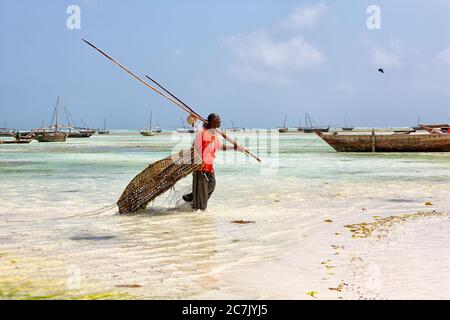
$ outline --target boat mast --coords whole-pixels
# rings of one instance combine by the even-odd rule
[[[68,125],[70,131],[72,126],[71,124],[70,119],[70,118],[68,114],[67,108],[66,106],[64,107],[65,111],[66,118]]]
[[[56,115],[55,124],[55,132],[58,132],[58,125],[59,109],[59,104],[60,98],[58,94],[57,100],[56,111],[55,109],[56,114],[54,115]]]
[[[284,120],[284,124],[283,128],[286,128],[287,118],[287,113]]]
[[[150,133],[152,130],[152,109],[150,115],[149,129]]]

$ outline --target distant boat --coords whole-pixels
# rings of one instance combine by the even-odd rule
[[[176,132],[181,133],[193,133],[195,132],[194,128],[188,128],[185,123],[182,117],[181,120],[181,121],[183,128],[178,128],[177,127]]]
[[[355,128],[353,127],[347,126],[347,123],[345,118],[344,121],[344,127],[342,127],[342,130],[345,131],[351,131]]]
[[[89,129],[86,127],[82,128],[73,126],[73,123],[71,123],[71,117],[66,107],[65,108],[65,112],[67,123],[68,124],[67,128],[69,131],[67,134],[69,139],[70,138],[88,138],[92,136],[95,132],[95,130]],[[83,124],[84,126],[84,121]]]
[[[0,144],[26,144],[30,143],[33,139],[17,139],[13,140],[0,140]]]
[[[297,131],[302,132],[300,133],[304,133],[304,131],[302,125],[301,118],[299,122],[299,128],[298,126]]]
[[[9,137],[14,135],[15,131],[15,129],[1,128],[0,129],[0,136],[3,137]]]
[[[307,113],[305,113],[305,127],[301,128],[298,128],[299,131],[303,131],[305,133],[324,132],[328,132],[330,128],[328,125],[328,127],[322,126],[317,126],[314,122],[311,116]]]
[[[277,128],[278,132],[281,133],[286,133],[288,132],[288,128],[286,127],[287,119],[287,115],[286,115],[284,120],[284,124],[283,127]]]
[[[406,133],[376,134],[374,129],[371,134],[339,134],[337,131],[331,134],[327,133],[315,132],[320,137],[334,149],[338,152],[450,152],[450,134],[446,133],[438,133],[416,134]]]
[[[110,134],[110,130],[107,130],[106,127],[106,117],[104,120],[104,128],[102,129],[97,130],[97,133],[101,135],[108,135]]]
[[[450,125],[448,124],[419,124],[416,126],[411,128],[416,131],[423,130],[436,129],[441,131],[444,133],[448,133],[448,132],[450,129]]]
[[[140,134],[144,136],[152,136],[156,135],[156,131],[152,129],[152,112],[151,110],[150,117],[148,124],[148,127],[140,130]]]
[[[162,129],[160,127],[158,122],[156,123],[157,125],[154,130],[156,133],[161,133],[162,131]]]
[[[59,104],[60,98],[58,95],[57,99],[57,103],[54,110],[55,124],[54,128],[51,124],[48,128],[38,128],[33,130],[33,135],[36,140],[40,142],[65,142],[67,137],[67,133],[61,132],[61,127],[58,122],[59,120]]]
[[[233,120],[231,118],[231,122],[232,126],[231,128],[227,128],[226,131],[233,132],[244,132],[245,130],[245,128],[236,127],[234,124]]]

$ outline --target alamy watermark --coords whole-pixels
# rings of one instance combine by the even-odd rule
[[[369,5],[366,11],[369,16],[366,21],[366,25],[369,30],[381,30],[381,8],[377,5]]]
[[[66,23],[66,27],[70,30],[77,30],[81,29],[81,8],[77,5],[69,5],[66,10],[66,12],[69,16],[67,18]]]

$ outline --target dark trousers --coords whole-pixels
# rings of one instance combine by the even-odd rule
[[[192,201],[192,205],[193,209],[205,210],[207,207],[208,200],[211,196],[214,190],[216,185],[215,174],[210,172],[202,171],[195,171],[193,174],[193,182],[192,193],[185,195],[184,198],[189,201]]]

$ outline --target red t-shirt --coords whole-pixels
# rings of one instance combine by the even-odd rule
[[[222,144],[218,135],[214,129],[207,129],[203,128],[197,132],[195,138],[195,145],[198,152],[202,151],[201,152],[202,158],[202,164],[201,171],[207,171],[213,173],[214,171],[213,164],[215,157],[215,152],[221,148]]]

